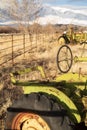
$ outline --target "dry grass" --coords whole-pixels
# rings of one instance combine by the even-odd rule
[[[23,48],[24,46],[23,41],[24,43],[23,38],[24,38],[23,35],[14,35],[13,38],[15,41],[13,43],[16,47],[16,45],[21,45],[14,48],[13,47],[14,53],[16,50],[15,56],[18,52],[19,54],[19,49],[22,48],[22,55],[21,55],[14,59],[14,66],[17,65],[19,69],[19,67],[29,67],[33,65],[39,64],[43,65],[44,68],[46,72],[47,77],[54,78],[59,74],[60,74],[59,70],[58,70],[56,62],[56,58],[58,50],[61,45],[58,44],[58,35],[54,34],[47,35],[47,34],[32,35],[31,39],[28,33],[27,35],[26,33],[25,38],[25,52],[28,49],[27,53],[24,54],[24,50]],[[87,74],[87,66],[86,68],[87,63],[77,63],[73,62],[73,65],[70,71],[75,73],[75,72],[79,73],[79,69],[81,68],[81,73],[83,74]],[[0,44],[0,49],[6,48],[10,46],[12,46],[12,41],[12,37],[8,35],[4,36],[2,36],[0,37],[0,41],[4,43],[2,44]],[[79,57],[81,54],[82,45],[81,47],[78,43],[78,45],[71,45],[70,47],[72,51],[73,55],[74,57],[75,55]],[[10,51],[3,51],[3,53],[0,53],[0,56],[4,54],[6,54],[6,56],[9,52],[11,56],[12,54],[12,48],[8,50]],[[9,62],[5,64],[6,66],[4,67],[12,67],[12,61]],[[86,50],[84,56],[87,56],[87,52]],[[33,47],[35,49],[30,49]],[[1,58],[0,61],[1,62],[2,62]],[[5,59],[4,57],[3,62]],[[22,40],[17,40],[20,39]],[[11,42],[6,42],[9,41]],[[87,44],[86,47],[87,49]]]

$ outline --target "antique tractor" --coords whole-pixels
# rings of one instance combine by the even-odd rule
[[[80,62],[87,62],[87,32],[81,32],[83,33],[79,32],[74,32],[73,28],[70,28],[70,31],[66,33],[63,33],[58,39],[58,43],[61,45],[58,51],[57,56],[57,63],[58,69],[61,71],[59,72],[66,73],[71,69],[73,62],[75,63]],[[79,45],[81,50],[79,52],[80,53],[78,57],[78,51],[77,50],[77,54],[73,55],[72,49],[71,49],[73,45]]]
[[[55,80],[47,80],[43,69],[41,66],[37,66],[32,68],[27,68],[23,70],[20,70],[10,73],[11,79],[12,84],[15,86],[15,85],[23,90],[23,94],[8,107],[7,110],[5,121],[5,130],[79,130],[83,130],[87,129],[86,124],[87,126],[87,77],[74,73],[69,73],[61,75],[55,78]],[[22,79],[23,75],[27,76],[31,71],[35,71],[40,72],[42,79],[43,80],[29,80],[29,78],[24,81]]]
[[[72,44],[82,43],[86,42],[87,44],[87,32],[85,31],[76,32],[74,28],[75,27],[71,27],[67,30],[69,31],[64,31],[62,35],[58,38],[58,41],[61,45],[62,43],[65,44],[63,43],[67,44],[71,43]]]

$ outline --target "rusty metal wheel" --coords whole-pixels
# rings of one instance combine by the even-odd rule
[[[12,130],[15,130],[13,129],[18,130],[50,130],[50,129],[46,122],[38,115],[31,113],[20,113],[18,114],[17,114],[13,120],[12,125]]]
[[[16,101],[10,108],[8,108],[7,116],[5,126],[5,130],[64,130],[74,130],[74,125],[67,115],[67,113],[65,109],[59,104],[61,103],[57,103],[56,99],[54,99],[47,95],[42,93],[34,93],[27,95],[23,95],[20,100]]]

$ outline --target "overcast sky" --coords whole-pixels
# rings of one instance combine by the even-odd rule
[[[63,5],[67,5],[80,6],[87,6],[87,0],[42,0],[43,2],[44,3],[58,6]]]
[[[66,5],[75,6],[79,6],[77,7],[84,6],[86,9],[87,7],[87,0],[41,0],[43,4],[48,4],[54,6],[68,6]],[[0,8],[3,8],[3,5],[5,8],[5,4],[9,4],[12,3],[10,2],[14,0],[12,0],[0,0]],[[18,0],[20,1],[22,0]],[[32,1],[33,0],[31,0],[31,1]],[[8,2],[7,3],[7,1],[8,1]]]

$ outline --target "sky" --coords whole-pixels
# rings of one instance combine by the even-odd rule
[[[67,5],[74,6],[83,6],[87,7],[87,0],[42,0],[43,2],[44,3],[49,4],[55,6],[63,6]]]

